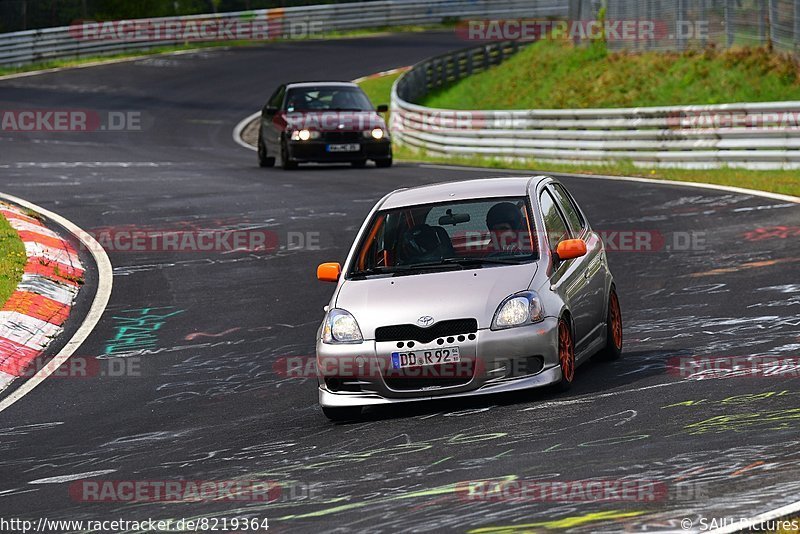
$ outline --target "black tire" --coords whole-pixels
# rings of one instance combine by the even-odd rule
[[[614,287],[612,286],[609,294],[609,298],[607,316],[607,339],[606,346],[595,355],[596,359],[602,361],[614,361],[620,359],[622,352],[623,341],[622,326],[622,317],[618,298]]]
[[[323,414],[330,420],[338,422],[347,421],[351,421],[359,419],[362,411],[362,407],[322,407]]]
[[[287,148],[284,141],[281,147],[281,158],[282,168],[285,170],[295,170],[298,166],[297,162],[294,161],[289,158]]]
[[[362,160],[358,160],[354,161],[351,162],[351,166],[354,168],[364,168],[366,165],[366,161],[367,160],[363,159]]]
[[[274,167],[275,163],[275,157],[268,157],[266,148],[259,132],[258,145],[258,159],[260,167]]]
[[[381,168],[386,168],[391,167],[393,163],[393,159],[390,157],[391,158],[387,158],[375,160],[375,163],[376,167]]]
[[[559,320],[558,331],[558,338],[559,360],[562,376],[560,381],[553,386],[555,390],[561,392],[569,390],[574,380],[575,372],[575,363],[574,344],[572,330],[568,321],[563,317]]]

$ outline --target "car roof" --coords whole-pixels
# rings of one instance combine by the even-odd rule
[[[519,196],[523,196],[527,194],[530,188],[534,187],[543,180],[550,179],[546,176],[520,176],[516,177],[499,177],[464,180],[427,185],[398,190],[388,195],[381,206],[381,209],[389,209],[448,201]]]
[[[294,82],[286,84],[287,89],[292,88],[305,87],[328,86],[346,86],[350,87],[357,86],[355,83],[347,81],[306,81],[302,82]]]

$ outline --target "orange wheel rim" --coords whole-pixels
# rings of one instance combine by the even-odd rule
[[[559,322],[559,356],[562,373],[565,380],[569,382],[572,382],[574,375],[575,368],[574,353],[574,349],[571,336],[568,327],[564,321]]]
[[[609,307],[611,327],[612,339],[616,348],[621,350],[623,337],[622,328],[622,321],[618,298],[615,292],[612,292],[610,298]]]

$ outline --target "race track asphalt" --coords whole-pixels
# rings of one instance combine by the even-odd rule
[[[530,528],[580,532],[681,530],[680,519],[741,518],[795,501],[800,493],[800,381],[797,371],[779,376],[690,380],[668,370],[668,362],[680,357],[769,356],[798,357],[800,346],[800,206],[744,194],[588,178],[563,177],[596,229],[650,232],[664,237],[665,247],[655,251],[609,251],[625,321],[625,354],[618,363],[589,363],[579,369],[574,387],[568,393],[532,392],[473,400],[370,410],[361,423],[331,424],[318,409],[315,379],[286,378],[274,369],[280,357],[313,355],[315,332],[333,288],[314,279],[318,262],[342,261],[361,221],[377,199],[396,187],[508,173],[404,164],[388,169],[308,166],[295,172],[257,168],[255,154],[232,142],[232,126],[261,106],[278,83],[298,79],[348,79],[403,65],[465,45],[448,33],[431,33],[208,50],[0,81],[0,109],[79,109],[141,112],[143,131],[75,133],[0,133],[0,189],[58,212],[88,231],[141,229],[163,231],[197,228],[248,228],[274,233],[282,247],[270,253],[109,250],[115,287],[103,320],[75,356],[93,358],[118,351],[126,325],[140,325],[147,349],[131,357],[125,376],[50,379],[0,415],[0,517],[71,519],[238,517],[269,518],[270,532],[392,532]],[[69,491],[74,481],[87,480],[269,480],[294,486],[274,502],[83,502]],[[461,482],[511,477],[526,481],[633,480],[658,482],[667,492],[653,500],[467,500],[455,490]],[[318,247],[288,247],[299,236],[318,240]],[[698,239],[693,251],[676,248],[687,234]],[[312,486],[312,497],[299,490]]]

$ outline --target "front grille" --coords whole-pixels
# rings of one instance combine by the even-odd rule
[[[437,338],[444,337],[467,334],[473,334],[477,332],[477,323],[476,319],[456,319],[438,322],[427,328],[423,328],[413,324],[406,324],[378,327],[375,332],[375,338],[377,342],[390,341],[403,341],[412,340],[422,343],[429,343]]]
[[[354,143],[359,142],[362,138],[361,132],[347,132],[331,131],[331,132],[322,132],[322,139],[326,142],[335,144],[338,143]]]

